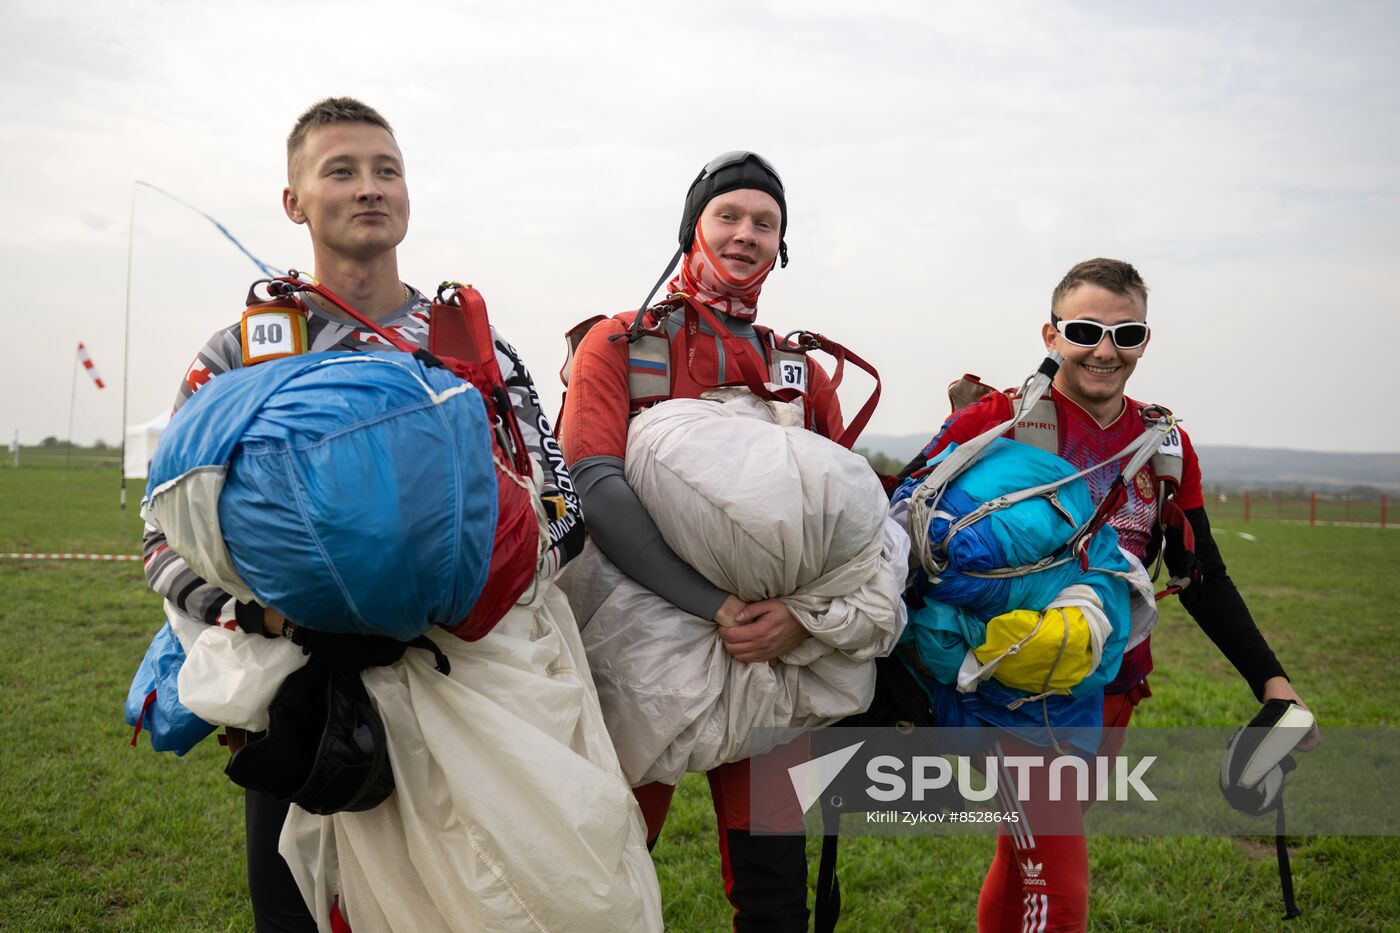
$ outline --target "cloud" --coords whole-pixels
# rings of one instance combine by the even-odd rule
[[[6,123],[0,130],[0,166],[11,181],[0,248],[19,276],[6,322],[43,309],[41,344],[0,371],[0,393],[37,399],[0,423],[35,439],[65,427],[71,345],[87,338],[113,380],[119,375],[128,220],[136,177],[159,185],[220,218],[257,254],[280,266],[310,263],[304,232],[281,216],[282,139],[302,107],[331,92],[360,95],[387,114],[405,148],[415,218],[400,257],[403,276],[424,289],[447,277],[469,278],[484,290],[501,330],[520,347],[552,406],[562,330],[584,317],[635,305],[671,252],[685,187],[704,160],[729,148],[756,148],[778,164],[789,189],[793,265],[768,280],[761,317],[782,331],[801,326],[841,339],[880,367],[886,392],[871,429],[897,434],[933,429],[946,413],[941,386],[968,368],[1009,384],[1035,365],[1048,292],[1071,262],[1101,253],[1135,260],[1153,286],[1154,349],[1134,378],[1134,392],[1175,407],[1201,442],[1276,445],[1281,426],[1230,411],[1222,396],[1261,394],[1290,415],[1290,447],[1400,449],[1400,429],[1332,417],[1335,393],[1384,398],[1394,388],[1387,348],[1396,344],[1400,210],[1400,92],[1391,58],[1400,13],[1391,4],[1126,6],[1100,3],[789,3],[441,4],[251,3],[234,8],[147,2],[69,8],[14,2],[0,48]],[[202,219],[153,195],[137,194],[132,295],[132,421],[167,405],[188,358],[213,328],[235,319],[254,269]],[[1338,334],[1365,334],[1320,359],[1319,319]],[[115,425],[121,414],[105,395],[93,417]],[[1301,375],[1322,366],[1334,388],[1324,393]],[[853,376],[847,405],[864,397]]]

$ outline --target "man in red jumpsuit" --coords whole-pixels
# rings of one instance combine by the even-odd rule
[[[1148,344],[1147,287],[1134,267],[1123,261],[1100,258],[1076,264],[1053,292],[1050,321],[1041,326],[1045,347],[1065,357],[1051,388],[1059,455],[1080,470],[1106,461],[1144,430],[1143,404],[1125,395],[1126,384]],[[997,852],[982,889],[978,907],[979,930],[1081,930],[1087,922],[1088,862],[1084,836],[1036,836],[1032,825],[999,835]],[[1301,699],[1255,623],[1229,575],[1210,530],[1203,499],[1200,466],[1190,438],[1178,428],[1181,479],[1174,499],[1192,529],[1199,577],[1180,593],[1181,603],[1251,687],[1256,699]],[[1163,546],[1165,563],[1174,577],[1189,575],[1191,558],[1180,530],[1167,527],[1164,542],[1157,533],[1163,488],[1149,463],[1136,477],[1127,477],[1128,501],[1109,519],[1123,547],[1149,566]],[[993,392],[952,414],[932,441],[901,474],[907,476],[952,443],[961,443],[1012,417],[1014,404],[1006,394]],[[1147,679],[1153,664],[1149,638],[1125,654],[1117,677],[1104,689],[1103,726],[1127,727],[1136,704],[1151,694]],[[1103,501],[1117,475],[1117,465],[1108,465],[1086,477],[1094,503]],[[1321,739],[1316,733],[1298,747],[1309,749]],[[1044,431],[1044,424],[1019,426]]]
[[[781,257],[785,266],[787,210],[782,180],[768,162],[752,152],[730,152],[711,160],[688,190],[680,231],[681,272],[669,282],[668,299],[646,311],[642,323],[650,332],[663,327],[669,348],[669,360],[635,359],[626,339],[635,311],[600,321],[587,332],[573,357],[561,426],[561,447],[582,501],[588,531],[596,545],[627,575],[689,614],[717,622],[727,651],[739,662],[765,663],[786,653],[809,635],[778,598],[748,604],[712,584],[668,548],[649,515],[627,483],[623,471],[629,419],[648,405],[667,398],[697,398],[708,388],[770,380],[804,390],[816,406],[816,429],[828,438],[841,434],[842,416],[834,394],[820,392],[828,377],[814,362],[784,376],[773,371],[773,332],[754,323],[761,286]],[[707,773],[717,818],[726,893],[735,909],[735,930],[775,932],[807,930],[806,875],[802,813],[794,796],[780,813],[763,813],[763,827],[790,830],[792,835],[751,834],[748,759],[719,767]],[[634,789],[647,821],[649,845],[658,838],[674,791],[673,785],[650,783]],[[806,748],[800,740],[768,754],[799,755]],[[650,369],[665,375],[646,384],[629,379]]]

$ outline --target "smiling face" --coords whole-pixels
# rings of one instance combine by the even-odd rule
[[[778,254],[782,215],[777,201],[768,193],[753,189],[739,189],[717,195],[706,206],[699,221],[698,230],[706,248],[712,254],[718,270],[731,280],[728,284],[740,286],[746,285],[768,271]]]
[[[1095,347],[1082,347],[1069,342],[1056,329],[1052,323],[1043,325],[1043,337],[1047,350],[1056,350],[1065,358],[1054,380],[1055,387],[1086,410],[1102,424],[1108,424],[1121,413],[1126,384],[1146,346],[1126,350],[1117,348],[1107,331]],[[1063,321],[1083,319],[1109,325],[1131,321],[1146,322],[1146,299],[1134,292],[1121,294],[1091,283],[1080,283],[1062,296],[1053,311]]]
[[[369,123],[345,122],[312,128],[294,159],[291,181],[283,193],[284,210],[292,221],[308,226],[319,262],[324,257],[364,263],[396,248],[406,235],[409,216],[409,201],[404,175],[402,155],[392,135],[381,127]]]

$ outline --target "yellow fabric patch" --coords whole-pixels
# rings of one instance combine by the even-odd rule
[[[1027,610],[1018,610],[995,617],[987,623],[986,642],[972,650],[981,665],[986,665],[1024,640],[1016,652],[1003,657],[993,675],[994,679],[1009,687],[1036,693],[1052,690],[1067,690],[1082,681],[1094,668],[1093,648],[1089,625],[1080,608],[1072,607],[1048,609],[1043,613]],[[1035,630],[1043,614],[1044,622]]]

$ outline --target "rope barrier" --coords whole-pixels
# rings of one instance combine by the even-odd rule
[[[48,553],[9,552],[0,554],[0,558],[18,560],[81,560],[104,561],[143,561],[142,555],[120,554]]]

